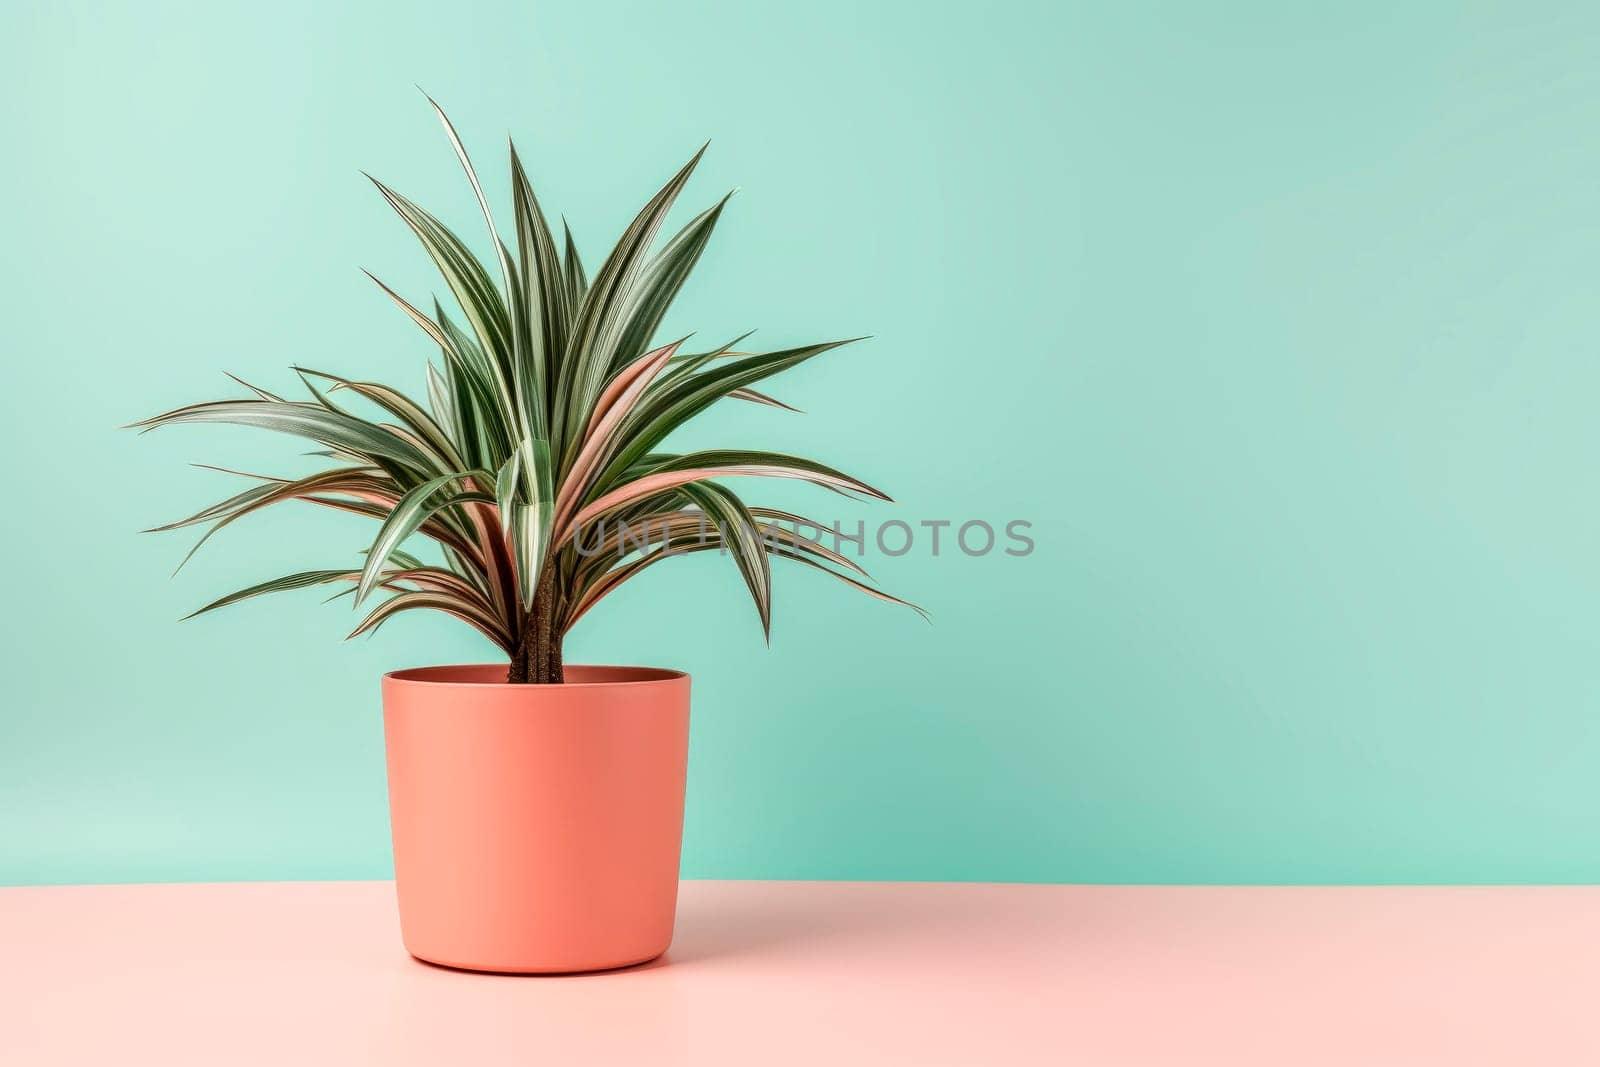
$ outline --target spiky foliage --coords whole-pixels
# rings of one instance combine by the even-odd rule
[[[438,366],[428,363],[426,405],[389,386],[296,367],[309,398],[293,401],[244,383],[251,397],[185,406],[134,425],[147,429],[179,423],[230,423],[289,433],[315,441],[333,468],[296,479],[248,475],[256,484],[163,530],[210,523],[204,538],[249,513],[292,499],[367,516],[380,524],[362,563],[283,576],[222,597],[195,614],[270,592],[346,582],[357,606],[375,594],[387,594],[350,635],[371,631],[402,611],[423,608],[445,611],[479,630],[507,654],[512,682],[560,682],[562,636],[612,590],[669,554],[718,548],[730,555],[754,600],[764,632],[771,629],[771,555],[810,565],[881,599],[905,603],[871,587],[861,567],[800,531],[818,524],[788,512],[750,507],[718,480],[742,475],[798,479],[851,495],[887,499],[881,492],[833,468],[795,456],[747,450],[668,452],[665,439],[684,423],[726,397],[784,407],[753,386],[847,341],[759,353],[735,350],[740,341],[689,355],[676,342],[652,348],[658,326],[707,243],[727,198],[697,216],[653,254],[657,232],[701,156],[699,152],[645,205],[591,279],[566,228],[559,250],[513,145],[510,152],[515,237],[509,244],[500,237],[477,176],[449,119],[434,104],[488,226],[494,257],[483,262],[436,217],[374,178],[377,189],[419,239],[460,309],[460,323],[434,301],[430,315],[377,283],[443,354]],[[431,563],[401,548],[414,535],[436,543]],[[351,411],[346,397],[359,397],[377,417]]]

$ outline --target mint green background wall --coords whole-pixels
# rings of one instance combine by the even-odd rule
[[[769,345],[864,332],[878,339],[808,367],[774,390],[811,412],[719,411],[706,436],[811,450],[897,492],[898,511],[805,499],[844,518],[1032,519],[1034,556],[870,559],[888,586],[927,603],[936,627],[802,572],[780,574],[778,622],[767,652],[730,564],[705,557],[657,570],[574,635],[574,659],[677,664],[697,678],[685,872],[705,876],[1197,882],[1555,881],[1600,879],[1600,469],[1599,10],[1592,5],[1109,5],[809,3],[12,3],[0,17],[3,138],[6,480],[0,882],[369,877],[389,870],[376,679],[384,668],[483,657],[477,638],[446,620],[400,620],[373,641],[341,644],[349,610],[286,597],[179,626],[177,616],[225,589],[355,551],[364,527],[291,510],[224,533],[175,581],[166,577],[188,542],[134,534],[223,493],[230,483],[185,460],[263,467],[295,452],[293,442],[225,430],[132,437],[117,423],[227,390],[223,368],[287,388],[290,361],[417,384],[426,346],[356,271],[367,265],[412,294],[431,284],[421,255],[356,171],[370,168],[477,236],[472,203],[414,82],[449,106],[500,197],[505,132],[517,133],[546,202],[569,214],[591,258],[703,137],[715,139],[689,205],[743,187],[673,324],[716,339],[755,326]]]

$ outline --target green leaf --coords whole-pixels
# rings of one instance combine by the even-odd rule
[[[569,226],[563,217],[564,250],[563,255],[563,274],[568,293],[568,305],[575,311],[583,302],[587,294],[589,283]]]
[[[433,514],[441,509],[457,504],[476,501],[493,503],[494,498],[480,492],[449,489],[466,476],[457,472],[428,480],[406,493],[396,504],[382,525],[369,552],[356,592],[356,604],[360,604],[379,582],[382,568],[386,565],[393,549],[413,533]]]
[[[511,536],[515,552],[521,605],[525,611],[531,610],[537,589],[540,571],[544,563],[549,541],[553,507],[551,502],[541,501],[533,504],[514,504]]]
[[[855,493],[883,501],[892,502],[887,494],[836,469],[818,462],[788,454],[754,450],[707,450],[681,455],[654,468],[656,473],[704,468],[755,468],[770,469],[772,476],[801,478],[847,493]]]
[[[755,603],[761,623],[764,637],[770,642],[771,620],[771,575],[766,550],[756,521],[739,497],[726,488],[710,483],[686,485],[683,490],[706,514],[720,531],[747,586]]]
[[[515,559],[520,601],[525,611],[531,609],[552,533],[554,504],[550,448],[547,440],[536,438],[523,441],[516,454],[500,472],[497,478],[497,493],[503,526],[508,526]]]
[[[499,514],[502,534],[510,530],[512,510],[516,502],[516,495],[519,485],[519,469],[522,455],[520,451],[514,451],[497,473],[495,481],[497,507]]]
[[[459,413],[450,383],[430,361],[426,366],[427,387],[430,407],[435,420],[447,427],[458,441],[462,435]]]
[[[477,629],[509,655],[514,651],[498,622],[476,605],[461,597],[433,590],[402,591],[378,606],[348,635],[347,639],[374,631],[390,618],[406,610],[423,609],[438,610],[458,618]]]
[[[790,512],[762,507],[750,508],[753,516],[758,520],[764,541],[782,543],[794,550],[818,556],[830,564],[846,569],[864,579],[870,578],[867,571],[854,561],[835,550],[821,544],[821,533],[833,529],[816,521]],[[814,538],[800,532],[801,528],[817,531],[818,537]]]
[[[409,570],[422,569],[425,565],[420,559],[400,549],[393,549],[390,554],[391,560],[400,567]],[[363,556],[370,555],[370,548],[361,550]]]
[[[657,447],[671,432],[727,394],[793,367],[823,353],[853,342],[845,340],[744,357],[703,372],[686,374],[662,385],[631,413],[620,432],[629,441],[595,483],[601,489],[614,485],[620,473],[643,455]]]
[[[769,549],[773,554],[797,561],[822,572],[847,585],[876,599],[909,608],[928,622],[932,621],[929,613],[920,606],[877,589],[848,575],[839,573],[797,550],[782,546]]]
[[[528,329],[526,387],[536,397],[526,405],[538,411],[539,422],[529,428],[538,436],[546,436],[550,412],[549,383],[557,377],[569,330],[572,293],[562,273],[561,262],[544,215],[513,144],[510,149],[520,274]]]
[[[433,463],[415,447],[380,427],[349,415],[325,409],[319,405],[248,400],[232,400],[197,404],[167,412],[135,424],[137,428],[148,429],[182,423],[214,423],[250,426],[303,437],[352,454],[384,458],[423,473],[433,469]]]
[[[248,514],[284,500],[303,498],[319,493],[357,491],[375,488],[377,484],[368,470],[360,468],[338,468],[291,481],[274,480],[263,486],[254,487],[185,519],[156,529],[175,529],[206,521],[216,520],[211,528],[194,544],[180,562],[174,573],[181,570],[206,542],[223,528]]]
[[[343,580],[354,580],[360,572],[345,569],[337,570],[320,570],[295,573],[254,585],[227,595],[214,601],[184,617],[185,621],[214,610],[257,596],[273,592],[293,590]]]
[[[514,291],[514,272],[499,238],[488,203],[477,175],[463,144],[447,115],[432,98],[425,93],[424,95],[440,120],[468,179],[483,215],[491,239],[495,244],[499,259],[505,292],[510,293]]]
[[[728,398],[742,400],[765,406],[775,407],[792,413],[803,414],[802,410],[768,395],[749,388],[740,388],[727,393]]]
[[[636,297],[634,289],[657,231],[704,152],[704,147],[651,199],[630,224],[592,281],[576,315],[562,370],[564,401],[555,423],[555,440],[562,443],[563,458],[570,456],[573,436],[580,433],[611,369],[620,342],[628,324],[627,311]]]
[[[300,367],[302,374],[309,374],[335,383],[331,391],[343,389],[353,392],[375,403],[400,420],[403,425],[428,444],[439,464],[454,469],[460,469],[466,465],[448,434],[428,413],[425,409],[397,390],[379,383],[354,381],[326,372]]]
[[[463,311],[484,352],[494,362],[496,391],[509,403],[511,399],[513,345],[511,323],[503,299],[481,264],[452,232],[434,217],[375,178],[369,177],[380,192],[413,231],[437,267]]]
[[[611,371],[615,371],[649,348],[662,319],[698,260],[731,194],[694,219],[682,229],[646,267],[635,289],[630,306],[624,312],[625,326],[613,356]]]

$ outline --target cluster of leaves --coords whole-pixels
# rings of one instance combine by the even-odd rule
[[[514,148],[510,147],[515,245],[501,240],[477,176],[449,119],[435,105],[490,230],[494,258],[480,261],[440,220],[374,178],[377,188],[420,241],[460,309],[459,323],[434,300],[430,315],[377,282],[443,354],[427,367],[426,405],[389,386],[296,367],[309,397],[291,400],[241,381],[252,396],[180,407],[134,425],[145,429],[180,423],[223,423],[253,426],[311,439],[333,468],[295,479],[250,475],[252,486],[162,530],[209,524],[201,543],[224,526],[265,507],[293,499],[371,517],[381,524],[360,565],[286,575],[222,597],[196,614],[270,592],[345,582],[356,603],[388,593],[351,634],[370,631],[400,612],[421,608],[442,610],[474,626],[515,660],[535,640],[554,643],[608,593],[672,551],[724,550],[733,558],[755,602],[764,631],[771,628],[771,555],[807,563],[883,600],[906,603],[872,588],[856,563],[797,532],[813,521],[792,513],[749,507],[717,478],[756,476],[798,479],[851,495],[889,499],[877,490],[829,466],[794,456],[746,449],[671,453],[664,444],[673,431],[724,397],[785,407],[753,386],[847,341],[759,353],[736,350],[743,337],[711,351],[683,353],[679,342],[651,348],[659,323],[707,244],[727,199],[698,215],[653,253],[657,232],[701,156],[693,158],[645,205],[591,279],[567,229],[559,249]],[[401,548],[415,534],[435,542],[437,562],[427,562]],[[624,527],[660,532],[649,552],[621,533]],[[350,409],[346,396],[360,397],[379,416],[370,419]]]

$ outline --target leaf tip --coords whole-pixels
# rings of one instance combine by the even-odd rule
[[[438,115],[448,123],[448,121],[443,110],[434,98],[418,83],[414,83],[414,87],[419,92]]]

